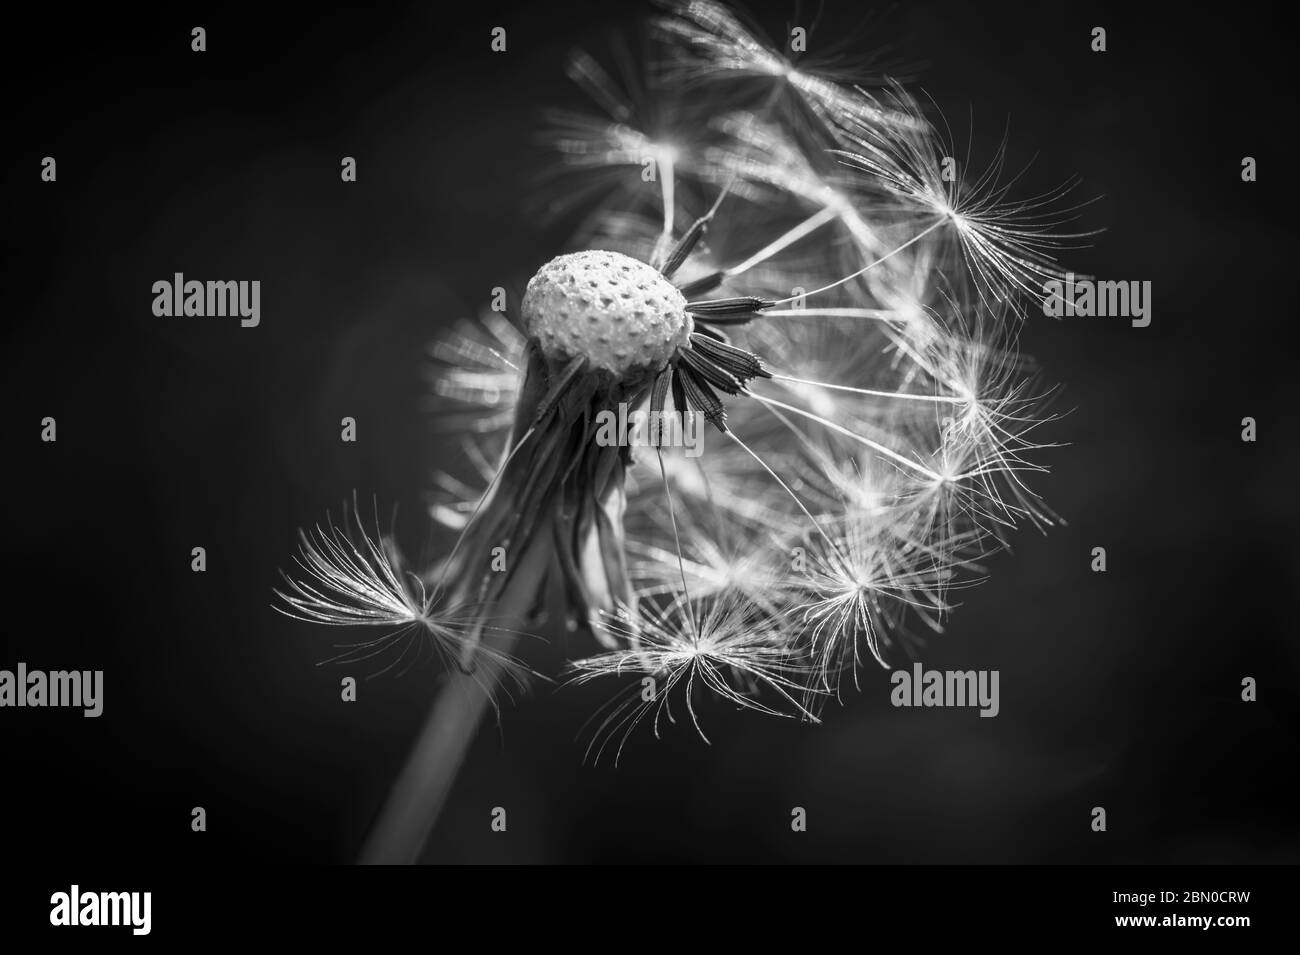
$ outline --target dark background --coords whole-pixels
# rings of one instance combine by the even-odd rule
[[[6,851],[76,860],[342,862],[352,860],[421,720],[437,674],[433,668],[362,682],[358,704],[339,703],[340,668],[321,665],[338,633],[291,622],[270,610],[270,589],[295,548],[295,533],[357,490],[393,508],[408,551],[427,543],[422,501],[430,470],[448,451],[421,410],[425,344],[441,327],[477,311],[496,284],[516,289],[564,244],[569,223],[542,224],[531,211],[547,156],[535,143],[540,107],[582,102],[562,73],[562,55],[575,44],[596,50],[650,7],[605,3],[475,4],[286,14],[218,5],[89,17],[50,6],[13,15],[6,58],[4,419],[8,497],[0,667],[104,669],[105,716],[54,710],[0,711]],[[1037,156],[1021,187],[1029,195],[1079,173],[1084,227],[1109,230],[1065,261],[1081,273],[1154,282],[1154,322],[1143,330],[1117,319],[1031,320],[1021,343],[1064,388],[1051,473],[1037,487],[1070,524],[1045,536],[1023,531],[926,655],[926,666],[1000,669],[1002,714],[890,708],[884,672],[817,727],[710,709],[710,747],[681,727],[660,741],[637,736],[621,768],[583,766],[579,727],[609,691],[536,691],[480,737],[426,853],[428,861],[1280,862],[1300,859],[1294,809],[1297,535],[1293,325],[1289,33],[1262,13],[1234,8],[1211,20],[1089,4],[977,7],[952,0],[878,9],[865,46],[890,45],[963,133],[973,110],[977,155],[987,155],[1011,116],[1011,168]],[[151,283],[178,270],[196,278],[261,279],[263,323],[153,317]],[[862,22],[862,5],[832,2],[812,45]],[[749,6],[770,31],[782,31],[793,6]],[[339,183],[341,156],[358,157],[359,183]],[[358,444],[337,440],[342,415],[359,419]],[[509,53],[489,53],[489,30],[507,26]],[[509,833],[490,833],[488,811],[508,807]],[[1239,702],[1241,677],[1259,679],[1259,703]],[[1260,182],[1240,182],[1241,156],[1259,159]],[[1107,547],[1109,573],[1089,572],[1090,548]],[[37,440],[44,415],[58,418],[58,444]],[[1259,419],[1258,443],[1238,440],[1243,415]],[[190,548],[207,547],[209,572],[190,573]],[[208,53],[191,54],[189,29],[207,27]],[[1109,52],[1089,52],[1094,25],[1108,28]],[[1089,811],[1106,806],[1110,831],[1091,833]],[[57,157],[58,183],[38,179],[43,155]],[[809,810],[808,832],[789,831],[793,805]],[[209,832],[189,831],[194,805],[208,809]]]

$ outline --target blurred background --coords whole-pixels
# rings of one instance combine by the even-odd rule
[[[9,36],[31,59],[7,62],[5,410],[9,502],[0,667],[104,669],[105,716],[25,709],[0,712],[7,852],[40,848],[75,859],[351,862],[425,714],[437,669],[361,681],[358,703],[339,702],[339,679],[366,672],[321,664],[344,634],[292,622],[270,610],[271,589],[296,548],[296,534],[352,495],[376,496],[411,554],[434,544],[424,508],[431,470],[456,452],[422,408],[427,341],[562,250],[574,223],[536,218],[540,175],[553,159],[536,139],[544,106],[586,105],[562,73],[565,53],[635,31],[650,5],[579,1],[545,5],[486,1],[272,14],[265,6],[68,17],[55,8],[25,9]],[[970,5],[953,0],[877,7],[828,0],[809,47],[862,26],[863,50],[907,71],[943,109],[960,140],[973,123],[973,153],[988,157],[1010,121],[1009,169],[1034,161],[1016,191],[1030,196],[1079,174],[1083,228],[1107,230],[1064,261],[1081,274],[1153,282],[1153,324],[1141,330],[1120,319],[1030,320],[1021,345],[1063,389],[1041,494],[1069,523],[1047,534],[1021,532],[924,656],[927,668],[999,669],[1002,713],[891,708],[887,673],[871,671],[818,728],[709,707],[707,746],[684,726],[634,737],[619,768],[584,765],[580,728],[613,686],[557,691],[541,683],[480,735],[424,856],[435,862],[1297,862],[1300,852],[1289,766],[1295,763],[1297,465],[1292,338],[1290,175],[1282,140],[1292,78],[1284,31],[1254,12],[1213,22],[1135,12],[1127,4]],[[155,319],[150,286],[173,274],[262,281],[262,325],[242,330],[235,319]],[[747,8],[773,35],[811,21],[818,7],[752,2]],[[57,445],[36,440],[44,415],[58,418]],[[340,157],[357,157],[358,183],[339,183]],[[490,807],[508,808],[508,834],[488,830]],[[508,53],[489,52],[491,27],[508,28]],[[190,807],[207,808],[209,832],[190,833]],[[338,440],[342,415],[358,419],[358,443]],[[58,159],[58,184],[38,181],[44,155]],[[189,29],[207,28],[208,53],[190,53]],[[1241,157],[1258,158],[1259,182],[1240,182]],[[1259,680],[1259,702],[1240,703],[1242,677]],[[1091,807],[1108,809],[1108,833],[1090,832]],[[807,808],[808,832],[790,832],[790,807]],[[1094,546],[1107,547],[1109,572],[1089,572]],[[207,548],[207,574],[189,572],[193,546]],[[1107,27],[1108,52],[1089,51],[1092,27]],[[1259,420],[1257,443],[1239,441],[1245,415]]]

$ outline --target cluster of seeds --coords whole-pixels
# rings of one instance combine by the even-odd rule
[[[522,304],[522,315],[527,333],[538,341],[546,357],[562,362],[581,355],[592,365],[623,379],[640,370],[658,371],[664,367],[679,347],[686,343],[693,328],[683,295],[656,269],[624,254],[607,251],[585,251],[558,256],[543,266],[529,282]]]

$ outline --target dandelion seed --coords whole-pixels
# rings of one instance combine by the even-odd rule
[[[1065,277],[1051,258],[1057,251],[1095,232],[1062,232],[1062,228],[1083,206],[1063,207],[1060,202],[1078,185],[1073,180],[1037,196],[1018,198],[1011,193],[1022,173],[1004,177],[1008,141],[1005,134],[989,164],[973,173],[963,164],[959,174],[945,175],[945,164],[958,161],[950,133],[942,135],[930,128],[924,136],[851,118],[843,133],[850,147],[835,150],[847,166],[864,171],[899,201],[902,213],[912,210],[930,219],[921,236],[943,227],[954,240],[960,263],[940,262],[940,269],[963,264],[976,285],[994,304],[1007,305],[1023,294],[1032,299],[1041,295],[1043,281]],[[920,119],[920,113],[913,100],[896,87],[893,100],[899,110]]]
[[[615,764],[633,730],[648,720],[657,738],[663,721],[675,722],[672,712],[674,701],[684,710],[692,727],[708,742],[699,720],[695,696],[707,692],[730,704],[770,715],[800,717],[816,722],[816,717],[797,699],[808,691],[805,682],[809,669],[792,653],[774,622],[766,618],[742,594],[723,592],[694,605],[681,591],[675,593],[664,610],[652,610],[635,619],[625,612],[604,615],[601,622],[617,643],[635,641],[635,648],[612,651],[572,662],[573,682],[581,684],[603,677],[650,676],[657,684],[648,700],[639,682],[629,693],[615,698],[599,718],[587,754],[597,762],[615,739]],[[761,701],[758,694],[766,689],[787,705],[784,711]]]
[[[402,570],[402,560],[392,539],[372,534],[359,524],[354,530],[328,523],[300,534],[297,575],[283,574],[286,588],[274,590],[280,602],[275,609],[297,620],[340,627],[383,627],[389,631],[379,638],[351,645],[329,662],[356,663],[387,655],[396,657],[378,673],[395,668],[405,671],[429,648],[445,662],[453,662],[486,624],[483,607],[451,603],[435,591],[428,590],[419,576]],[[519,666],[506,654],[494,654],[503,671],[518,679]]]

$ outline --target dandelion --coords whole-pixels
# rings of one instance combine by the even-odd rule
[[[434,564],[413,575],[401,573],[384,545],[309,534],[281,608],[300,618],[335,625],[382,623],[428,636],[448,663],[444,686],[364,857],[389,862],[418,852],[485,706],[481,684],[499,680],[520,633],[532,631],[552,583],[564,596],[572,683],[623,683],[595,720],[589,757],[619,756],[638,727],[658,736],[676,723],[704,735],[706,701],[809,721],[866,667],[889,667],[945,628],[957,591],[983,579],[981,561],[1023,523],[1044,527],[1054,518],[1032,489],[1049,416],[1036,370],[1016,350],[1016,332],[1035,281],[1055,273],[1059,195],[1017,201],[1002,174],[1005,144],[987,174],[953,180],[943,171],[951,140],[897,84],[879,96],[866,93],[845,71],[787,59],[720,3],[683,0],[656,17],[649,61],[616,79],[587,54],[575,54],[569,69],[597,109],[552,114],[549,138],[561,159],[554,187],[585,212],[575,249],[550,256],[531,277],[517,313],[459,326],[434,347],[433,401],[462,443],[464,470],[436,475],[431,514],[451,533]],[[637,414],[706,422],[700,454],[674,445],[656,425],[645,443],[607,440],[609,422]]]

